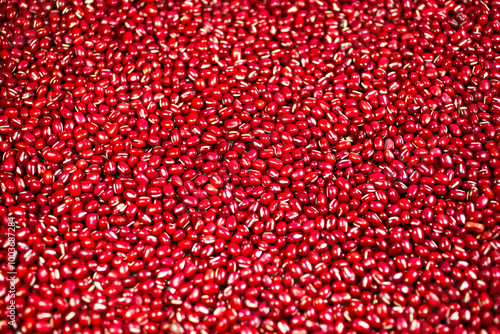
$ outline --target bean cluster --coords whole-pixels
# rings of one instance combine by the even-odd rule
[[[3,218],[0,234],[0,333],[76,334],[237,333],[245,334],[372,333],[500,334],[500,0],[262,0],[172,0],[152,1],[94,0],[0,0],[0,214]],[[8,222],[16,223],[16,326],[9,325],[7,305],[11,303],[7,258]]]

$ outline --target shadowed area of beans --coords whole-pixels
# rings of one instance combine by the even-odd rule
[[[54,334],[268,334],[500,334],[500,0],[356,0],[348,1],[164,0],[160,1],[86,0],[0,0],[0,332],[7,334],[49,333]]]

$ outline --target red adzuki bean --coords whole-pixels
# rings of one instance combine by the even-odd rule
[[[290,334],[321,333],[500,333],[500,162],[500,59],[500,1],[462,1],[260,1],[120,1],[5,0],[0,3],[0,205],[2,250],[0,259],[0,333],[124,333],[267,333]],[[16,279],[9,282],[12,227],[15,223]],[[16,304],[14,316],[7,307]]]

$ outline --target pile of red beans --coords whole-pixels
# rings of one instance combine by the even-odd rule
[[[199,333],[283,334],[336,333],[412,333],[500,334],[500,0],[327,0],[185,0],[144,1],[100,0],[0,0],[0,213],[2,217],[0,265],[0,333],[114,334]],[[15,221],[15,299],[11,293],[7,247],[10,221]],[[16,305],[15,323],[8,318],[10,303]]]

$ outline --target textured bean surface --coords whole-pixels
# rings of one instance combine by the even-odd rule
[[[318,0],[150,1],[94,0],[0,0],[0,214],[2,218],[0,264],[0,332],[72,334],[239,333],[243,334],[374,333],[500,334],[500,0],[356,0],[350,1]],[[15,297],[11,294],[7,262],[8,216],[15,220],[17,247]],[[16,324],[9,324],[7,305],[16,303]]]

